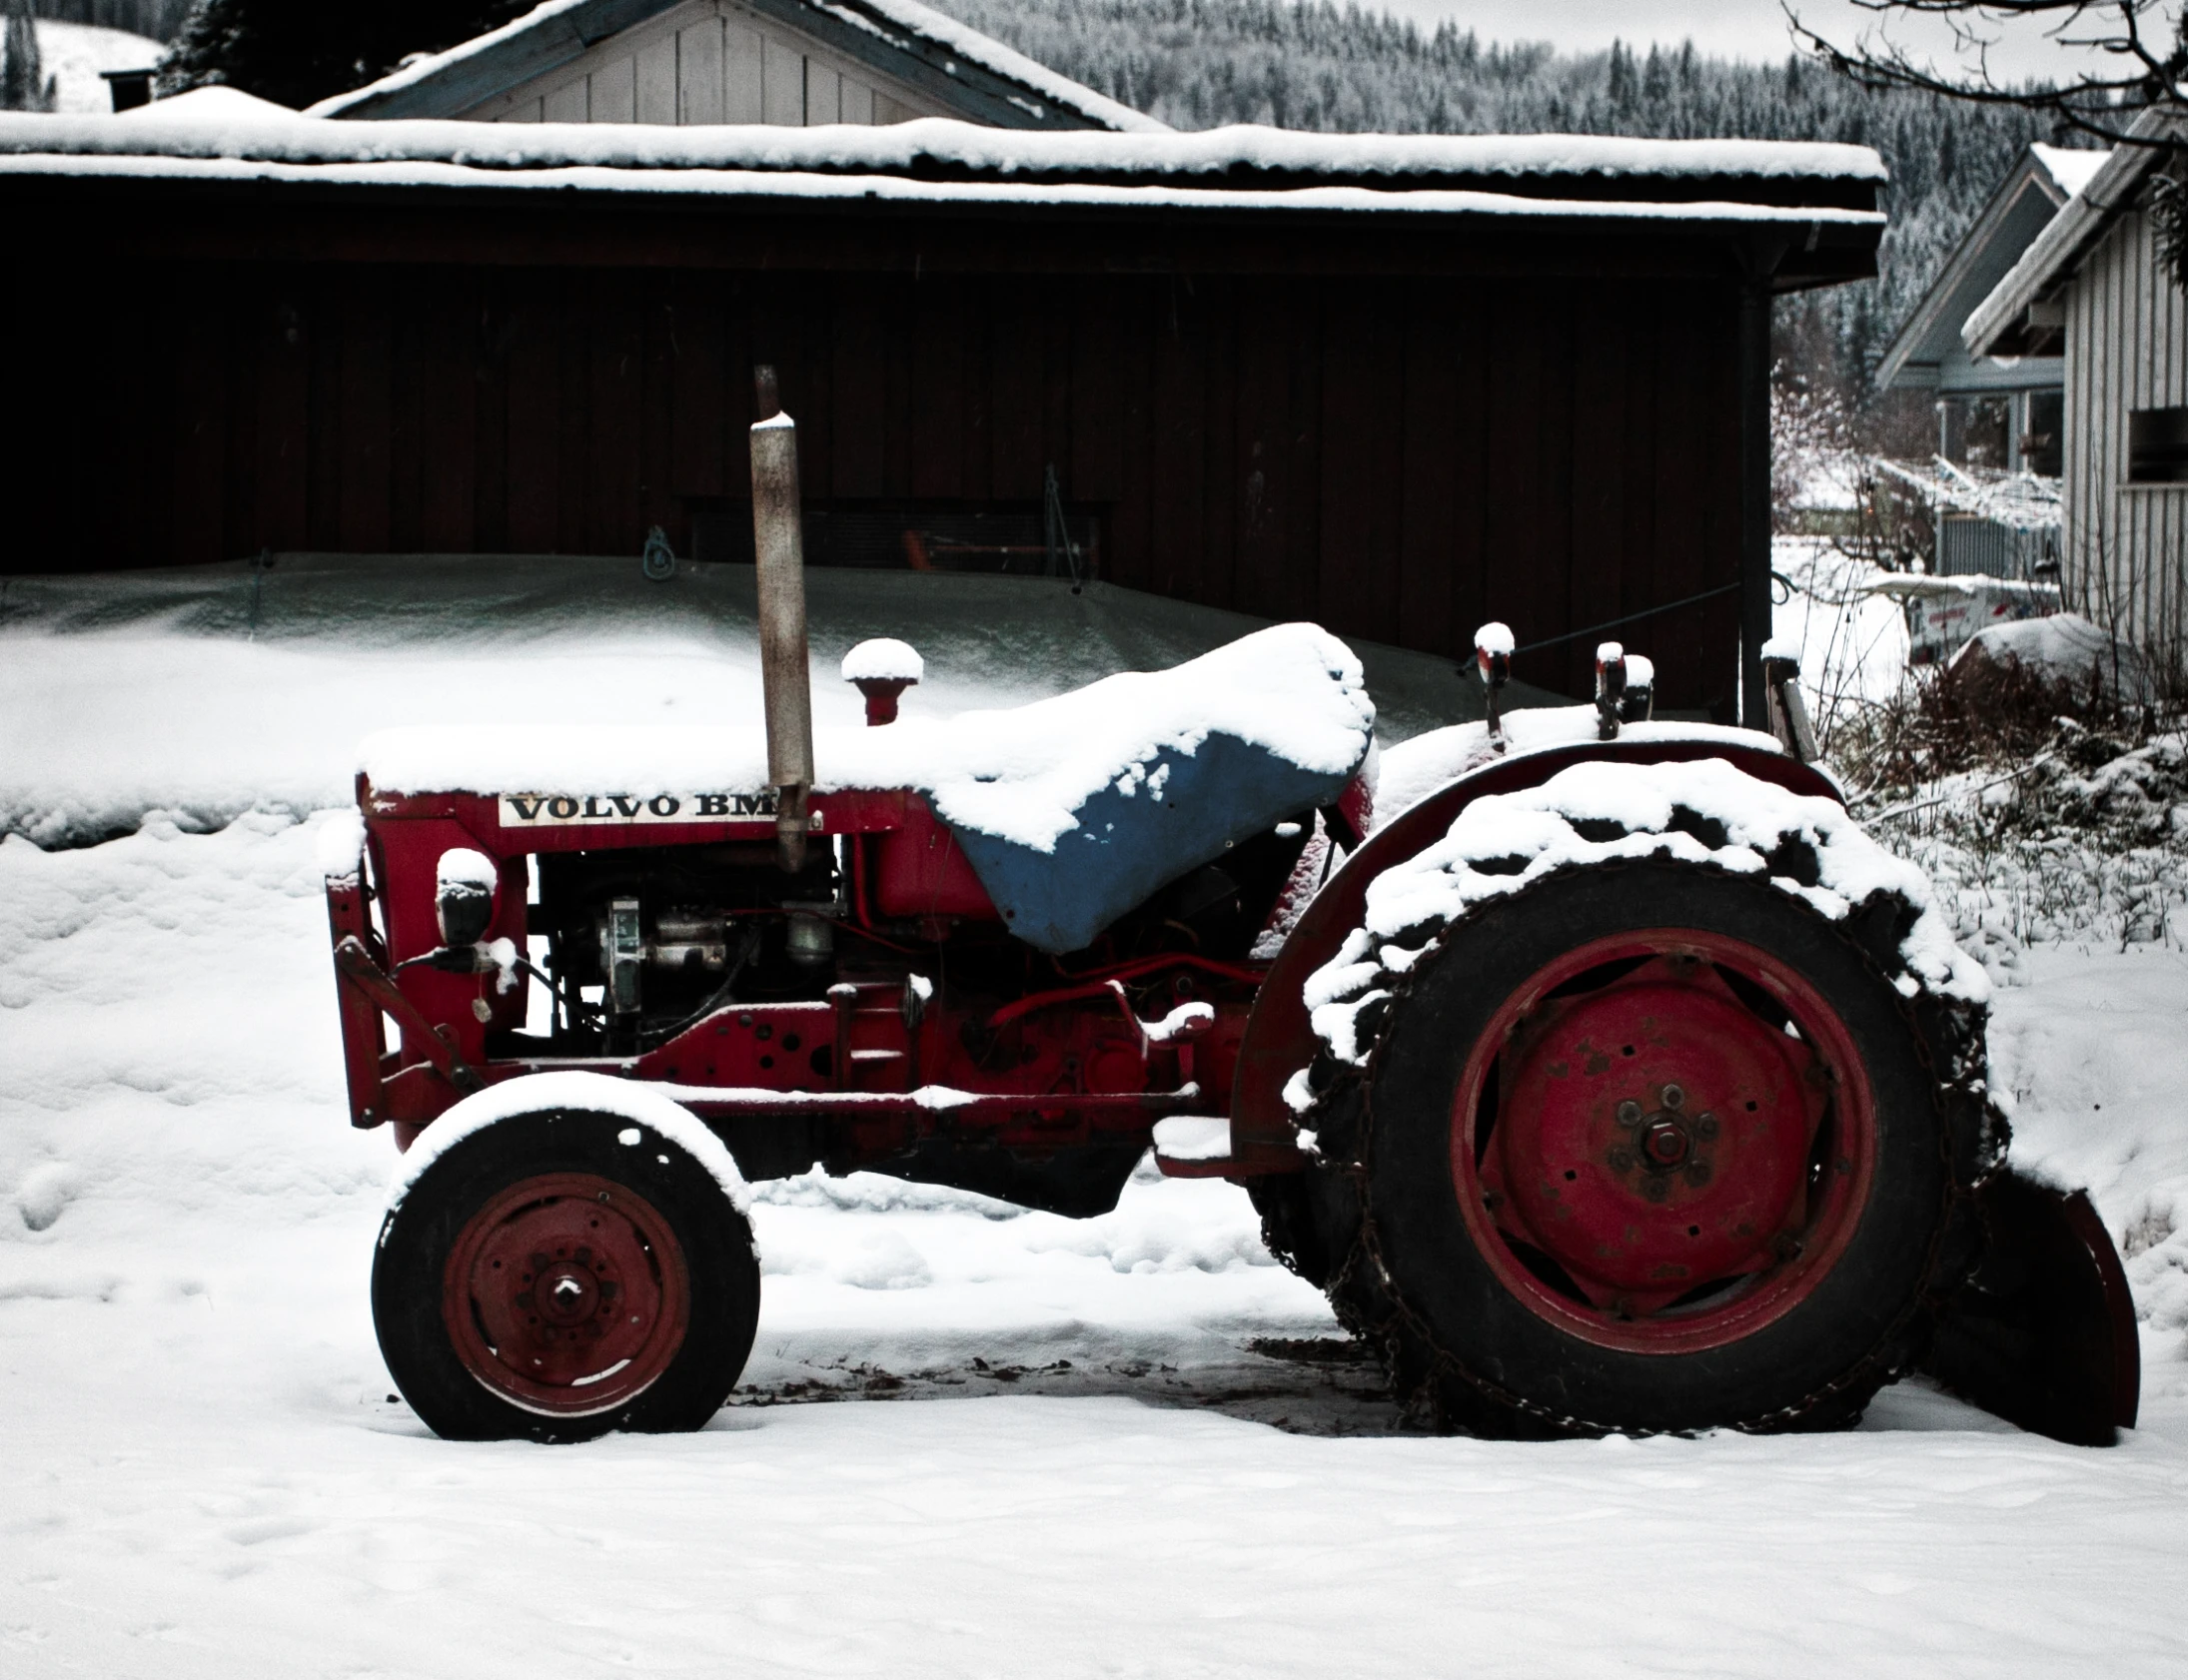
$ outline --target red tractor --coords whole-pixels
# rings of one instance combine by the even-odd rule
[[[1491,714],[1414,751],[1448,760],[1444,783],[1399,812],[1374,813],[1373,713],[1350,652],[1311,625],[1278,626],[1168,672],[1122,675],[1060,698],[933,723],[895,717],[919,663],[901,643],[862,644],[847,661],[870,726],[812,734],[792,426],[780,415],[752,428],[765,729],[390,731],[364,747],[361,843],[327,881],[352,1115],[408,1152],[374,1260],[375,1322],[397,1385],[442,1435],[556,1439],[700,1426],[732,1391],[753,1341],[760,1281],[741,1190],[747,1179],[868,1168],[1079,1217],[1107,1211],[1152,1144],[1164,1174],[1229,1178],[1253,1196],[1270,1244],[1380,1355],[1418,1422],[1505,1434],[1815,1428],[1851,1423],[1880,1385],[1919,1367],[2003,1414],[2066,1439],[2102,1443],[2135,1417],[2136,1330],[2117,1257],[2088,1204],[2005,1171],[2006,1127],[1985,1093],[1982,977],[1945,937],[1921,879],[1862,835],[1811,753],[1786,665],[1770,669],[1776,735],[1650,722],[1645,665],[1605,646],[1595,706],[1497,717],[1510,636],[1481,637]]]

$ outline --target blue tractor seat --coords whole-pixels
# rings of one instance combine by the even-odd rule
[[[1334,802],[1369,755],[1374,713],[1350,650],[1312,625],[1286,625],[1263,631],[1166,672],[1120,676],[1012,711],[968,714],[950,721],[965,751],[957,775],[935,778],[934,804],[1012,932],[1038,949],[1058,955],[1084,949],[1110,924],[1186,874],[1219,858],[1230,846]],[[1068,812],[1050,814],[1051,836],[1012,819],[1011,783],[1052,807],[1058,768],[1110,767]],[[995,768],[980,769],[983,743],[993,740]]]

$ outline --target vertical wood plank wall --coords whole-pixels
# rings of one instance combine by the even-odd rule
[[[205,264],[72,285],[43,305],[46,409],[0,461],[15,536],[5,570],[40,571],[216,561],[278,550],[636,554],[653,522],[689,553],[689,498],[746,495],[751,363],[772,360],[801,432],[804,491],[813,501],[1037,502],[1052,462],[1067,498],[1102,514],[1107,578],[1136,588],[1465,658],[1484,619],[1505,618],[1525,645],[1731,583],[1737,575],[1736,296],[1728,282],[1166,276],[1006,277]],[[1612,631],[1658,662],[1661,704],[1729,713],[1736,673],[1737,594]],[[1593,633],[1517,661],[1523,679],[1578,695],[1589,688]]]
[[[2112,625],[2166,659],[2188,655],[2188,485],[2128,484],[2128,414],[2132,410],[2188,405],[2188,300],[2165,279],[2157,264],[2155,230],[2147,214],[2124,215],[2088,258],[2068,291],[2066,365],[2065,554],[2069,599],[2098,623]]]
[[[871,125],[953,114],[908,86],[828,51],[796,32],[726,0],[689,0],[684,4],[601,42],[582,56],[495,97],[465,114],[472,119],[511,122],[817,125],[839,123]]]

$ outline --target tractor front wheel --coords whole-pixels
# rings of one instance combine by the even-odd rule
[[[681,1147],[626,1117],[581,1111],[547,1110],[497,1122],[457,1142],[428,1164],[386,1219],[375,1260],[372,1291],[378,1339],[399,1388],[424,1420],[445,1438],[576,1441],[612,1430],[669,1431],[698,1428],[719,1408],[743,1368],[756,1327],[760,1278],[748,1224],[713,1177]]]

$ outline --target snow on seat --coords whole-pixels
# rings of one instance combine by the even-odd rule
[[[1313,624],[1293,623],[1264,629],[1166,671],[1125,673],[1025,706],[815,733],[816,791],[911,789],[928,796],[1014,933],[1041,950],[1074,952],[1163,885],[1277,822],[1333,801],[1367,758],[1375,714],[1352,650]],[[764,733],[757,722],[718,728],[418,727],[380,731],[362,743],[359,762],[377,794],[610,792],[643,800],[657,794],[758,791],[767,785]]]

